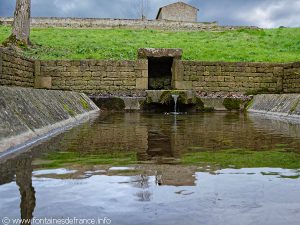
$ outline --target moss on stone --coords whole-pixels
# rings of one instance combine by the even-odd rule
[[[115,97],[111,97],[113,98],[105,98],[97,100],[97,105],[102,109],[104,109],[110,111],[123,111],[125,108],[125,103],[123,99]]]
[[[240,99],[230,98],[226,98],[225,100],[224,98],[223,104],[227,110],[238,110],[242,109],[240,107],[241,101]]]
[[[17,39],[15,35],[11,34],[2,44],[4,47],[8,47],[13,46],[18,47],[24,49],[28,47],[26,43],[22,41]]]
[[[76,114],[74,110],[73,110],[66,104],[64,104],[63,107],[66,112],[67,110],[67,112],[71,117],[75,117]]]
[[[200,111],[203,112],[214,112],[215,110],[215,108],[213,107],[205,107]]]
[[[292,106],[290,110],[290,114],[295,112],[300,102],[300,99],[297,99],[297,100]]]
[[[173,99],[170,91],[164,91],[161,95],[159,101],[161,104],[169,104],[172,100]]]
[[[186,93],[184,92],[180,92],[179,94],[178,103],[183,104],[187,104],[188,102],[188,97]]]
[[[188,104],[196,105],[195,106],[196,110],[199,111],[203,111],[205,109],[203,101],[199,98],[198,97],[194,97],[192,98],[187,100]]]
[[[89,104],[84,98],[80,98],[80,102],[82,106],[85,110],[87,110],[91,107],[89,107]]]
[[[147,97],[145,102],[148,104],[153,103],[153,99],[151,97]]]
[[[253,104],[254,103],[254,99],[252,99],[246,103],[245,106],[246,111],[248,111]]]
[[[159,101],[162,104],[170,104],[173,100],[172,94],[173,95],[179,95],[178,99],[178,103],[183,104],[188,104],[188,100],[187,95],[185,92],[175,90],[172,90],[168,91],[164,91],[161,95]]]

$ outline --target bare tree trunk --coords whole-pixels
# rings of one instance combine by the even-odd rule
[[[9,44],[17,45],[18,46],[29,45],[30,43],[29,36],[30,38],[30,22],[31,4],[31,0],[17,0],[16,2],[16,6],[14,16],[14,20],[13,24],[12,33],[7,42]]]

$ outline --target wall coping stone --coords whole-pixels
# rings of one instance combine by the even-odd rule
[[[182,58],[183,50],[178,48],[141,48],[139,49],[138,50],[138,58],[141,59],[146,59],[149,57],[153,57],[157,58],[162,57],[170,57],[176,59],[180,59]]]

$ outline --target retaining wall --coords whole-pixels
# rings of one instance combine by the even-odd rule
[[[162,20],[152,20],[130,19],[120,19],[98,18],[74,18],[36,17],[32,17],[31,20],[31,27],[44,28],[52,27],[73,28],[86,28],[113,29],[117,28],[132,29],[147,29],[170,30],[183,30],[192,31],[211,30],[220,31],[224,30],[245,29],[259,29],[256,27],[248,26],[243,27],[239,26],[220,26],[215,22],[185,22]],[[13,22],[13,18],[5,18],[1,17],[0,20],[0,24],[5,25],[11,26]]]
[[[5,150],[17,149],[38,141],[48,135],[52,135],[60,131],[61,129],[71,125],[86,117],[91,113],[99,110],[97,106],[84,94],[72,92],[68,92],[49,90],[39,90],[31,88],[10,87],[0,86],[0,158]]]
[[[299,63],[246,63],[216,62],[182,61],[182,76],[177,75],[176,86],[177,89],[185,89],[210,92],[254,92],[284,92],[291,93],[300,92],[300,70]],[[148,86],[148,61],[146,59],[134,61],[113,61],[93,60],[71,61],[41,61],[40,77],[52,77],[52,89],[80,91],[91,94],[112,93],[126,93],[126,91],[147,90]]]
[[[47,61],[31,60],[16,54],[0,48],[0,85],[41,88],[45,89],[64,90],[83,92],[89,94],[117,94],[128,95],[135,94],[148,89],[148,59],[140,59],[132,61],[90,60],[61,60]],[[213,62],[189,61],[182,61],[179,59],[175,59],[173,65],[173,81],[175,89],[184,90],[190,90],[210,92],[235,92],[250,93],[261,92],[300,93],[300,62],[292,63],[279,63]]]
[[[14,86],[29,87],[33,87],[34,85],[34,61],[21,56],[15,53],[10,52],[0,48],[0,85],[9,85]]]
[[[183,61],[183,77],[181,81],[176,81],[178,89],[190,89],[198,91],[217,92],[278,92],[295,93],[300,92],[300,70],[299,63],[240,63],[208,62]],[[84,60],[80,61],[41,61],[41,77],[52,77],[52,89],[81,91],[90,94],[95,93],[99,94],[104,93],[114,93],[141,90],[146,90],[148,86],[148,65],[147,60],[129,61],[112,61],[90,60]]]
[[[76,60],[74,61],[41,61],[39,70],[41,79],[45,79],[52,82],[52,89],[78,91],[91,94],[92,93],[114,93],[130,91],[148,88],[140,85],[142,80],[147,80],[147,75],[148,65],[147,60],[127,61],[117,61],[95,60]]]
[[[217,92],[215,91],[234,92],[248,92],[261,90],[275,92],[281,92],[283,87],[283,77],[285,69],[290,67],[290,64],[268,63],[242,63],[220,62],[205,62],[187,61],[183,61],[183,79],[187,84],[191,88],[198,91]]]
[[[288,93],[300,93],[300,62],[297,63],[293,63],[286,67],[284,71],[283,92]]]

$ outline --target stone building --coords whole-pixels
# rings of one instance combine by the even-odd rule
[[[199,9],[195,7],[190,5],[183,2],[175,2],[177,3],[170,4],[160,8],[157,15],[156,19],[159,20],[182,21],[183,22],[197,22],[197,16]]]

